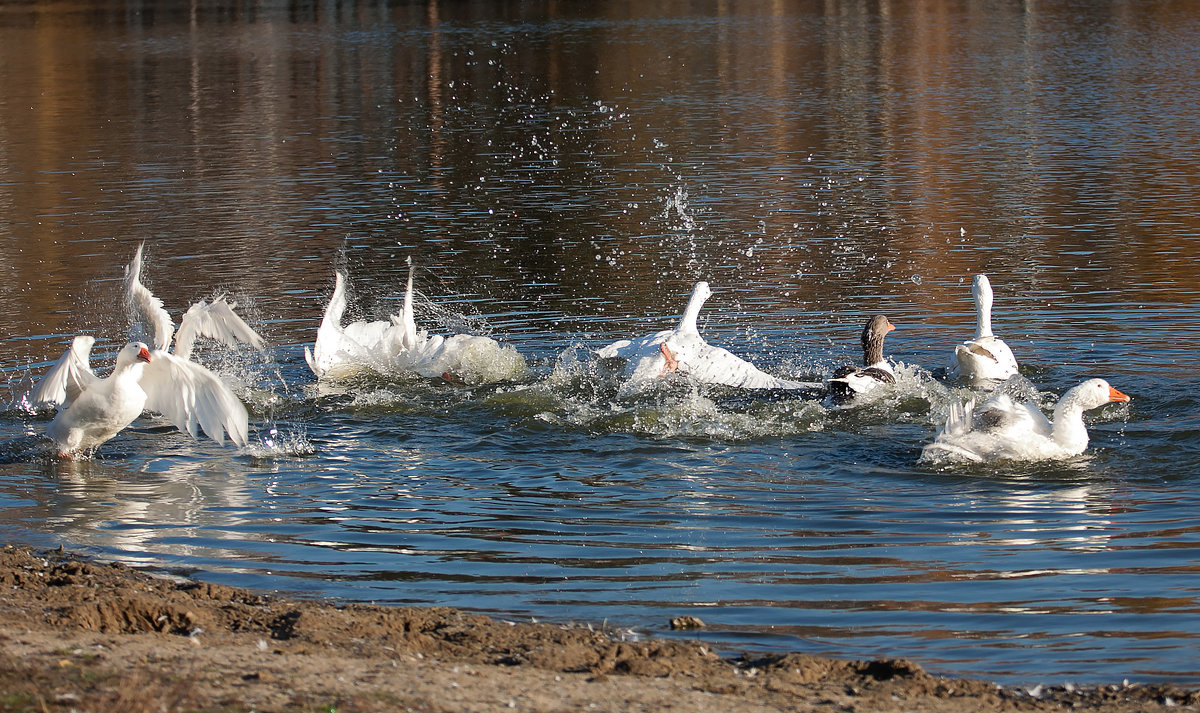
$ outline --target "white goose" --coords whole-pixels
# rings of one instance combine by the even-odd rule
[[[144,244],[140,244],[126,272],[126,300],[137,316],[135,332],[146,333],[153,347],[136,340],[120,350],[113,374],[103,379],[94,374],[89,364],[94,337],[77,335],[68,350],[32,389],[26,403],[35,408],[53,406],[60,411],[47,430],[64,458],[88,452],[114,436],[146,410],[161,414],[179,428],[195,438],[199,427],[218,444],[223,443],[226,435],[238,446],[245,446],[248,436],[248,415],[246,409],[225,383],[209,370],[189,359],[197,337],[209,337],[230,346],[243,341],[261,350],[264,340],[233,311],[234,305],[221,296],[209,303],[201,300],[188,309],[177,332],[163,304],[140,280]],[[174,336],[174,349],[168,351]]]
[[[347,304],[344,274],[337,272],[334,292],[327,306],[312,350],[305,348],[306,361],[318,379],[343,379],[365,370],[383,374],[414,374],[428,378],[442,378],[448,381],[480,384],[518,378],[527,370],[525,360],[516,350],[485,336],[458,334],[447,336],[429,335],[427,330],[417,330],[413,310],[413,264],[409,259],[409,274],[401,313],[386,320],[353,322],[343,326],[342,321]]]
[[[347,305],[345,277],[340,271],[335,276],[335,288],[326,307],[313,348],[305,347],[305,357],[310,368],[318,377],[335,379],[351,376],[361,370],[371,368],[375,361],[374,354],[380,351],[385,335],[393,326],[392,321],[354,322],[343,327],[341,323]]]
[[[993,334],[991,324],[991,312],[993,301],[992,289],[986,274],[977,274],[973,281],[972,292],[976,306],[977,322],[975,338],[955,347],[955,373],[960,377],[974,384],[984,384],[994,381],[1002,381],[1018,373],[1018,364],[1009,346]]]
[[[698,315],[704,303],[712,293],[707,282],[701,281],[696,284],[678,325],[673,329],[665,330],[633,340],[621,340],[597,350],[596,355],[602,359],[624,359],[624,382],[622,392],[629,393],[660,377],[672,372],[682,374],[695,382],[749,389],[820,389],[821,383],[794,381],[771,376],[724,349],[708,344],[698,332]]]
[[[895,373],[891,365],[883,356],[883,347],[885,336],[896,328],[885,315],[875,315],[868,320],[861,334],[861,341],[863,356],[863,366],[846,365],[838,368],[828,382],[829,393],[835,403],[843,404],[884,384],[894,384],[896,380]]]
[[[245,408],[228,387],[214,374],[200,365],[162,350],[152,350],[142,342],[129,343],[119,351],[112,374],[101,379],[92,372],[89,362],[94,337],[77,335],[69,349],[43,377],[31,392],[30,401],[36,405],[52,404],[61,409],[47,428],[47,433],[54,442],[61,457],[68,458],[86,454],[116,435],[146,410],[162,414],[178,428],[195,438],[198,427],[220,445],[226,436],[238,446],[245,446],[248,436],[248,416]]]
[[[977,408],[973,401],[953,405],[946,423],[932,442],[923,448],[920,461],[935,464],[947,462],[980,462],[998,460],[1019,460],[1026,461],[1067,458],[1080,454],[1086,449],[1089,439],[1083,419],[1083,412],[1113,402],[1129,402],[1131,397],[1112,387],[1104,379],[1090,379],[1070,389],[1060,398],[1055,407],[1053,422],[1049,421],[1035,403],[1017,404],[1006,394],[997,394]]]

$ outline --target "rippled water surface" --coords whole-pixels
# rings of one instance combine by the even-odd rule
[[[669,618],[692,613],[710,626],[698,635],[730,650],[796,650],[850,657],[906,656],[940,672],[1019,681],[1197,681],[1200,452],[1195,344],[1200,333],[1195,176],[1200,174],[1200,10],[1185,2],[787,2],[734,8],[718,3],[168,4],[0,4],[0,373],[11,398],[82,332],[96,336],[95,364],[109,364],[129,325],[121,300],[122,268],[145,240],[145,280],[178,318],[191,302],[225,290],[272,345],[266,354],[208,348],[200,358],[240,385],[255,443],[243,451],[191,439],[146,416],[83,462],[50,457],[42,420],[11,409],[0,418],[0,531],[6,541],[55,546],[256,588],[372,602],[450,605],[507,617],[600,622],[666,637]],[[1048,402],[1081,379],[1102,375],[1134,399],[1089,413],[1091,447],[1065,463],[932,468],[915,463],[952,405],[971,393],[942,379],[953,347],[973,332],[970,276],[986,271],[996,289],[995,327],[1022,360],[1022,378]],[[743,393],[674,383],[622,398],[588,358],[591,348],[672,326],[697,279],[714,286],[700,323],[706,337],[780,376],[816,380],[854,358],[865,317],[882,311],[897,325],[886,346],[903,375],[895,390],[865,406],[837,409],[815,396]],[[410,255],[418,262],[419,322],[432,331],[486,333],[518,348],[530,366],[519,379],[475,387],[409,378],[319,386],[304,361],[339,266],[349,273],[356,318],[396,312]]]

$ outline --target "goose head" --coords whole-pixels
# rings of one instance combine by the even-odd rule
[[[1113,387],[1103,379],[1096,378],[1085,381],[1066,392],[1060,401],[1060,405],[1073,406],[1085,411],[1099,407],[1112,402],[1129,402],[1131,398]]]
[[[147,345],[141,342],[131,342],[124,346],[118,353],[116,361],[116,370],[126,369],[135,364],[142,363],[149,363],[151,360],[151,354]]]
[[[1075,455],[1082,452],[1087,446],[1089,439],[1083,419],[1083,412],[1113,402],[1130,402],[1130,397],[1114,388],[1105,380],[1096,378],[1087,380],[1067,391],[1055,406],[1052,429],[1053,439],[1067,455]]]
[[[701,305],[713,294],[708,281],[698,281],[695,285],[689,300],[689,307],[693,304],[697,303]]]

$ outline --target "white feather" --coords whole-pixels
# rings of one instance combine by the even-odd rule
[[[155,349],[168,349],[174,330],[173,322],[162,301],[151,293],[140,280],[144,242],[138,246],[131,264],[126,268],[126,294],[128,302],[136,317],[135,321],[143,326],[144,338],[152,343]]]
[[[180,326],[175,335],[175,342],[172,353],[176,356],[185,359],[189,358],[196,338],[200,336],[211,338],[229,347],[234,347],[241,342],[260,350],[264,348],[263,339],[243,320],[233,310],[235,304],[228,302],[225,296],[221,294],[210,303],[201,300],[191,306],[182,318]]]

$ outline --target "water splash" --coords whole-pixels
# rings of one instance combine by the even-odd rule
[[[516,387],[493,397],[493,402],[502,402],[512,417],[551,426],[595,434],[624,433],[659,438],[700,438],[708,440],[734,442],[823,430],[828,420],[828,411],[820,402],[793,394],[784,396],[750,395],[741,390],[697,384],[679,376],[666,377],[633,394],[622,395],[622,371],[605,360],[593,359],[583,347],[577,346],[561,352],[551,372],[541,381]]]
[[[525,358],[513,346],[502,344],[492,337],[482,334],[490,331],[486,321],[436,306],[414,289],[412,293],[413,313],[420,309],[423,321],[452,325],[454,333],[448,336],[430,335],[426,329],[417,329],[415,316],[410,320],[403,309],[391,310],[387,319],[371,321],[355,321],[344,325],[323,322],[311,353],[305,350],[310,366],[322,380],[350,382],[371,374],[394,380],[409,380],[417,376],[443,379],[452,383],[475,385],[523,378],[528,368]],[[328,310],[345,310],[345,296],[335,292]]]
[[[689,209],[687,188],[681,185],[674,187],[673,192],[666,197],[663,211],[659,216],[686,232],[691,233],[696,230],[697,224]]]
[[[27,433],[26,435],[0,443],[0,464],[32,462],[51,458],[55,455],[48,439],[43,436]]]
[[[280,431],[277,427],[271,426],[260,436],[258,441],[247,446],[242,452],[254,461],[258,462],[271,461],[282,458],[301,458],[315,455],[318,451],[314,444],[308,439],[306,429],[300,427],[293,430]]]

